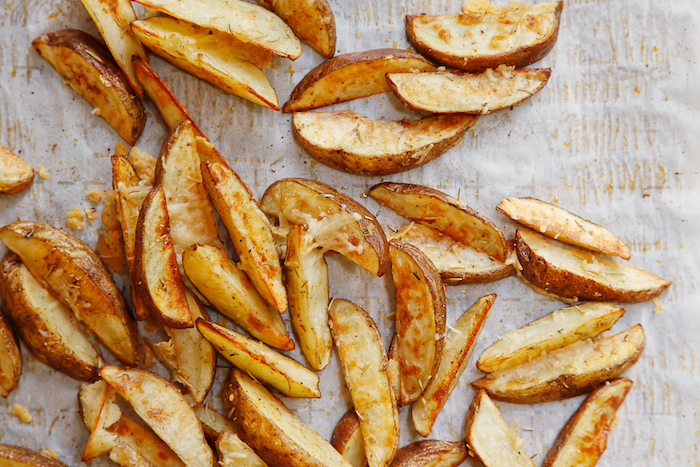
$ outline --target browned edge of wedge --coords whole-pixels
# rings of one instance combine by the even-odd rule
[[[422,440],[407,445],[398,450],[390,467],[420,467],[424,466],[455,467],[462,464],[468,458],[468,453],[465,443],[461,442],[450,442],[438,440]]]
[[[47,467],[67,467],[65,464],[57,460],[43,455],[38,452],[19,446],[0,444],[0,465],[11,467],[22,467],[26,466]]]

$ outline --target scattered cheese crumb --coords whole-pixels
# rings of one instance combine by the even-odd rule
[[[652,299],[652,302],[655,306],[653,310],[654,313],[658,313],[662,311],[663,311],[664,307],[663,304],[659,298],[660,297],[656,297]]]
[[[40,452],[43,456],[48,457],[55,459],[59,458],[58,454],[50,448],[45,448],[40,451]]]
[[[292,65],[290,63],[289,68],[290,76],[293,76],[294,72],[294,69]]]
[[[37,170],[41,179],[48,179],[50,175],[47,169],[40,165],[37,165]]]
[[[86,215],[86,219],[90,225],[94,219],[98,216],[95,208],[87,206],[85,206],[84,211]]]
[[[101,200],[103,196],[103,191],[96,188],[90,188],[84,191],[85,195],[85,196],[93,202],[98,204]]]
[[[19,418],[21,422],[28,423],[32,423],[33,418],[25,406],[15,403],[14,402],[11,413]]]
[[[133,147],[130,152],[128,157],[133,166],[136,173],[140,180],[145,182],[149,185],[153,185],[154,181],[156,161],[156,157],[141,151],[138,147]]]
[[[92,115],[96,115],[100,116],[101,115],[101,111],[100,109],[96,107],[91,112]]]
[[[85,215],[80,209],[79,207],[75,207],[66,214],[66,223],[69,228],[79,230],[83,229],[86,225],[81,221],[84,219]]]

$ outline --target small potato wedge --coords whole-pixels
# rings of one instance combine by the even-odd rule
[[[226,254],[223,250],[207,245],[196,245],[183,253],[183,264],[186,275],[192,283],[211,303],[219,312],[230,318],[254,337],[271,346],[283,350],[294,350],[294,343],[287,333],[284,322],[278,312],[267,304],[258,293],[248,278]]]
[[[303,397],[320,398],[321,394],[318,388],[319,376],[294,360],[273,350],[266,345],[245,337],[241,334],[214,323],[201,319],[197,319],[197,327],[200,332],[216,349],[223,356],[237,367],[248,373],[257,380],[274,388],[285,396],[292,397]]]
[[[385,75],[394,72],[411,72],[436,71],[434,65],[417,53],[399,49],[390,48],[351,53],[336,56],[322,63],[309,72],[297,85],[292,92],[290,99],[281,109],[286,113],[310,110],[389,91]]]
[[[34,176],[34,170],[28,163],[5,147],[0,145],[0,193],[16,194],[26,189],[32,183]]]
[[[591,252],[580,248],[565,249],[552,245],[545,239],[533,233],[517,229],[516,234],[516,251],[522,275],[529,283],[549,293],[565,299],[629,302],[639,302],[652,299],[660,294],[670,286],[670,282],[649,273],[622,263],[598,256]]]
[[[633,382],[626,378],[617,378],[599,387],[588,396],[579,408],[565,424],[543,462],[542,467],[594,467],[607,446],[607,440],[610,429],[617,420],[616,413],[632,386]]]
[[[407,107],[413,110],[442,113],[456,113],[485,114],[517,105],[539,91],[546,85],[551,73],[550,68],[527,68],[515,70],[511,67],[501,66],[478,74],[446,72],[420,73],[387,73],[387,81],[392,90]]]
[[[488,68],[494,68],[502,64],[518,68],[526,66],[539,60],[549,53],[557,39],[563,1],[525,5],[524,3],[496,5],[477,0],[469,0],[463,6],[463,12],[456,15],[409,15],[406,19],[406,28],[409,41],[413,44],[418,52],[440,63],[469,72],[481,72]]]
[[[5,310],[18,332],[23,343],[39,361],[77,380],[86,381],[96,376],[101,358],[79,326],[76,317],[34,279],[15,253],[8,252],[0,264],[0,295]],[[2,375],[7,375],[3,370]]]
[[[523,440],[513,433],[501,415],[499,410],[484,391],[480,390],[476,394],[468,411],[465,431],[467,449],[471,452],[487,467],[498,467],[502,466],[517,467],[534,467],[532,460],[528,457],[523,448]]]
[[[536,320],[521,328],[507,333],[483,352],[476,364],[477,368],[485,372],[502,371],[528,362],[544,353],[559,349],[573,343],[598,336],[602,332],[610,329],[625,312],[623,308],[607,303],[591,302],[557,310]]]
[[[442,192],[425,186],[402,183],[385,182],[373,186],[369,192],[370,196],[397,212],[403,216],[433,228],[461,243],[484,252],[500,262],[505,262],[508,254],[507,244],[505,238],[499,229],[489,220],[460,201],[449,196]]]
[[[234,368],[224,388],[224,400],[233,410],[233,420],[236,426],[238,436],[256,452],[268,466],[313,467],[352,467],[349,463],[327,442],[317,433],[304,424],[277,398],[264,387],[239,370]]]
[[[67,232],[43,223],[31,221],[19,221],[0,228],[0,240],[11,250],[18,255],[33,277],[56,298],[73,312],[76,318],[87,326],[119,360],[128,365],[135,365],[138,359],[137,329],[135,323],[129,315],[123,298],[101,260],[88,245]]]
[[[417,467],[421,466],[438,467],[456,467],[462,464],[468,458],[468,452],[463,442],[450,442],[434,440],[425,440],[412,443],[398,450],[391,467]]]
[[[300,43],[289,27],[276,15],[260,6],[238,0],[229,0],[222,2],[214,0],[194,0],[184,3],[179,0],[137,0],[141,5],[154,10],[163,12],[173,17],[192,23],[201,27],[213,29],[233,36],[240,41],[249,43],[268,51],[273,54],[294,60],[300,56],[302,52]]]
[[[185,467],[185,465],[170,447],[159,438],[151,429],[147,428],[123,415],[117,423],[109,429],[118,436],[115,446],[110,453],[110,459],[126,467],[137,467],[142,464],[134,464],[134,460],[144,462],[144,467]],[[120,463],[120,458],[125,457],[119,453],[129,454],[127,462]]]
[[[68,467],[63,463],[50,457],[45,456],[38,452],[27,449],[19,446],[0,444],[0,465],[5,465],[9,467]]]
[[[575,343],[541,356],[529,362],[507,370],[491,373],[471,384],[476,389],[484,389],[495,399],[507,402],[523,404],[531,404],[565,399],[587,393],[600,384],[621,375],[637,361],[643,352],[645,344],[645,336],[642,326],[638,324],[616,335],[610,336],[599,336],[594,339]]]
[[[364,441],[360,426],[360,420],[355,411],[354,408],[350,408],[341,418],[334,429],[330,443],[353,467],[365,467],[367,464],[367,458],[365,452]]]
[[[331,58],[335,54],[336,36],[336,30],[335,19],[327,0],[261,0],[259,3],[266,8],[270,9],[284,20],[300,40],[310,45],[326,58]]]
[[[559,241],[597,252],[620,257],[624,259],[630,259],[630,253],[628,248],[619,238],[603,227],[559,207],[534,198],[520,198],[510,197],[502,200],[497,207],[498,211],[509,217],[514,221]]]
[[[208,441],[215,443],[222,434],[227,431],[235,433],[236,429],[235,425],[231,419],[211,409],[205,405],[194,405],[193,409],[201,424],[205,435]]]
[[[461,316],[447,334],[442,352],[438,369],[433,378],[431,378],[422,396],[413,403],[411,413],[414,426],[417,432],[425,437],[429,436],[433,425],[438,415],[452,391],[457,385],[461,376],[466,368],[475,344],[486,320],[489,316],[496,297],[496,293],[482,297]]]
[[[390,248],[393,281],[396,292],[396,340],[400,377],[400,391],[398,397],[399,406],[407,405],[420,397],[438,369],[444,343],[446,312],[445,287],[442,283],[437,271],[428,258],[413,246],[396,241],[391,241]]]
[[[222,467],[268,467],[266,463],[245,443],[234,433],[230,431],[226,431],[217,439],[216,444],[219,455],[219,464]]]
[[[50,62],[63,77],[67,80],[71,87],[97,109],[99,113],[130,145],[134,145],[143,130],[146,118],[144,109],[124,74],[114,61],[109,51],[93,37],[81,31],[70,29],[66,29],[50,33],[45,33],[33,40],[32,44],[39,54]]]
[[[115,404],[116,396],[115,390],[105,384],[105,391],[103,395],[100,399],[100,408],[94,420],[90,435],[87,441],[81,457],[81,462],[88,462],[95,458],[108,454],[116,445],[117,435],[107,430],[117,423],[122,415],[120,408]]]
[[[342,365],[346,383],[350,392],[355,410],[359,418],[369,467],[389,467],[399,446],[399,431],[398,408],[389,382],[388,371],[388,362],[382,339],[372,318],[363,310],[347,300],[337,299],[330,304],[329,313],[332,334]]]
[[[304,224],[308,226],[307,234],[313,237],[317,244],[327,250],[336,251],[373,274],[380,277],[385,273],[389,263],[388,244],[382,228],[373,214],[353,199],[323,183],[306,179],[291,178],[279,180],[268,187],[263,196],[260,204],[263,212],[276,218],[279,226],[286,237],[290,224]]]
[[[151,428],[178,456],[187,466],[204,467],[212,467],[214,460],[213,454],[206,441],[200,423],[184,397],[177,389],[161,377],[147,371],[138,369],[125,369],[107,365],[100,369],[100,376],[123,397],[130,403],[136,412]]]
[[[386,175],[413,169],[433,160],[460,142],[466,131],[476,123],[477,117],[466,115],[432,115],[415,121],[405,120],[396,121],[371,119],[354,112],[345,110],[334,112],[295,112],[293,118],[294,134],[302,146],[311,154],[322,162],[344,172],[363,175]]]
[[[22,366],[21,355],[18,343],[11,327],[10,323],[4,313],[0,312],[0,396],[6,397],[14,390],[18,383],[22,370]]]

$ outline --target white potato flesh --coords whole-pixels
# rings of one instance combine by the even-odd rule
[[[193,409],[201,423],[206,435],[211,441],[212,437],[214,441],[220,437],[225,431],[236,432],[236,427],[231,419],[211,409],[205,405],[194,405]]]
[[[185,465],[179,457],[149,428],[142,425],[123,415],[115,426],[109,429],[118,435],[116,445],[110,454],[110,459],[117,449],[116,456],[121,457],[125,454],[129,454],[131,459],[145,460],[147,467],[184,467]],[[136,467],[129,464],[123,464],[129,467]]]
[[[107,399],[110,388],[104,380],[98,380],[93,383],[85,383],[81,384],[79,391],[80,414],[84,424],[90,433],[94,431],[97,419],[102,408]]]
[[[116,398],[116,394],[113,388],[109,387],[97,416],[94,421],[93,429],[87,442],[81,457],[82,462],[87,462],[95,458],[109,453],[112,448],[116,446],[118,436],[107,430],[117,422],[122,415],[121,411],[115,402]]]
[[[220,454],[219,464],[223,467],[267,467],[267,464],[246,444],[234,433],[227,431],[222,434],[218,439],[216,443],[217,448]]]

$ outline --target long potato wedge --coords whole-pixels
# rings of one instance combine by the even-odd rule
[[[331,437],[330,444],[354,467],[365,467],[367,464],[367,458],[365,452],[364,441],[360,425],[360,420],[352,406],[338,422],[335,427]]]
[[[310,45],[326,58],[331,58],[335,54],[336,36],[336,30],[335,19],[327,0],[261,0],[259,3],[266,8],[271,9],[285,21],[300,40]]]
[[[433,378],[431,378],[422,396],[413,402],[411,413],[414,426],[417,432],[425,437],[429,436],[433,425],[439,413],[452,391],[457,385],[461,376],[466,368],[475,344],[486,320],[489,316],[496,297],[496,293],[482,297],[461,316],[450,329],[446,337],[438,369]]]
[[[450,442],[434,440],[425,440],[412,443],[399,449],[393,462],[391,467],[417,467],[421,466],[440,467],[456,467],[462,464],[468,458],[468,452],[464,442]]]
[[[220,453],[219,464],[222,467],[268,467],[266,463],[245,443],[233,432],[226,431],[217,439],[216,443],[217,449]]]
[[[34,170],[28,163],[5,147],[0,144],[0,192],[4,193],[13,194],[19,193],[29,187],[33,181],[34,175]]]
[[[329,313],[332,335],[343,367],[345,380],[353,400],[353,405],[359,418],[369,467],[389,467],[399,445],[399,430],[398,409],[389,383],[386,352],[380,335],[373,320],[366,312],[347,300],[337,299],[331,303]]]
[[[63,463],[50,457],[45,456],[38,452],[34,451],[18,446],[4,444],[0,444],[0,464],[10,467],[68,467]]]
[[[21,355],[18,343],[11,327],[10,323],[4,313],[0,312],[0,396],[6,397],[14,390],[18,383],[22,370],[22,364]]]

